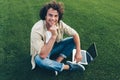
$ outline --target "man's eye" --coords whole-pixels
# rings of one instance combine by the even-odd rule
[[[52,16],[52,14],[49,14],[49,16]]]
[[[58,15],[55,15],[55,17],[58,17]]]

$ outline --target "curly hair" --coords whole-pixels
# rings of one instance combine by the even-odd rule
[[[59,17],[58,21],[60,21],[62,19],[64,11],[63,4],[64,3],[58,2],[58,3],[55,1],[51,1],[53,2],[48,3],[41,8],[40,11],[39,15],[42,20],[45,20],[45,17],[47,13],[48,9],[53,8],[55,11],[56,9],[59,15]]]

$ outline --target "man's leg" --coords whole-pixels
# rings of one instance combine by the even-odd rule
[[[61,61],[65,58],[61,56],[60,56],[55,60],[58,62],[63,62]]]
[[[62,63],[60,63],[65,57],[66,59],[66,55],[62,54],[59,53],[62,53],[64,50],[65,47],[66,49],[65,48],[66,51],[64,52],[69,51],[68,55],[69,54],[70,56],[70,52],[71,54],[74,47],[73,38],[69,37],[69,38],[64,39],[61,41],[57,43],[55,43],[53,48],[51,52],[50,53],[49,57],[44,59],[41,59],[38,54],[35,58],[35,63],[36,61],[37,65],[43,68],[45,68],[51,70],[62,72],[60,71],[65,70],[69,70],[69,65],[66,65]],[[56,61],[49,59],[50,56],[56,54],[57,53],[61,55],[57,58],[57,61]],[[70,45],[71,44],[73,45]]]
[[[77,69],[84,70],[84,67],[80,65],[74,64],[66,64],[66,65],[62,63],[60,63],[63,59],[71,55],[72,51],[73,50],[75,45],[74,42],[73,38],[69,37],[71,38],[67,38],[63,40],[58,43],[55,44],[49,56],[53,55],[57,53],[61,54],[60,55],[57,59],[57,61],[55,61],[48,58],[50,57],[43,59],[41,59],[38,54],[35,58],[35,61],[39,67],[44,68],[50,70],[52,70],[60,72],[64,70],[76,70]]]
[[[69,38],[66,38],[61,41],[57,43],[56,42],[51,52],[51,55],[53,55],[57,53],[59,54],[59,57],[55,60],[59,62],[60,62],[65,58],[66,58],[72,54],[72,51],[75,47],[74,41],[72,37],[67,37]]]
[[[58,71],[60,72],[63,71],[64,67],[64,64],[62,63],[60,63],[56,61],[52,60],[48,58],[43,59],[39,57],[41,56],[37,55],[35,58],[35,62],[39,67],[44,68],[49,70]],[[66,67],[66,69],[67,69],[67,68]],[[69,68],[68,67],[68,69],[69,69]]]
[[[57,62],[58,61],[51,60],[48,58],[43,59],[39,57],[39,56],[38,54],[35,58],[35,61],[38,66],[45,69],[56,71],[60,72],[64,70],[68,70],[73,71],[77,70],[78,72],[78,70],[82,71],[86,70],[84,68],[84,66],[76,64],[70,64],[72,63],[65,64]]]

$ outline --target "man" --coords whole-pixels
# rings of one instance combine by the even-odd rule
[[[62,63],[62,60],[70,56],[72,52],[73,49],[76,48],[75,61],[77,62],[81,61],[82,57],[80,51],[81,53],[80,43],[80,39],[78,33],[72,28],[66,24],[61,20],[63,15],[64,9],[62,3],[58,2],[58,3],[55,1],[53,1],[49,3],[43,6],[43,7],[40,11],[40,16],[41,20],[40,20],[36,23],[34,25],[31,31],[31,56],[32,69],[36,68],[35,67],[35,65],[36,63],[39,67],[44,68],[46,69],[55,71],[60,72],[64,70],[68,70],[73,71],[78,70],[83,71],[86,69],[81,64],[77,64],[67,63],[66,64]],[[53,55],[54,55],[57,54],[58,56],[55,61],[50,58],[52,54]],[[72,37],[70,37],[63,39],[63,35],[66,34]]]

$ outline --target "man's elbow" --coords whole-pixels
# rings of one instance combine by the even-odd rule
[[[44,54],[41,53],[39,54],[40,58],[45,59],[47,56]]]

